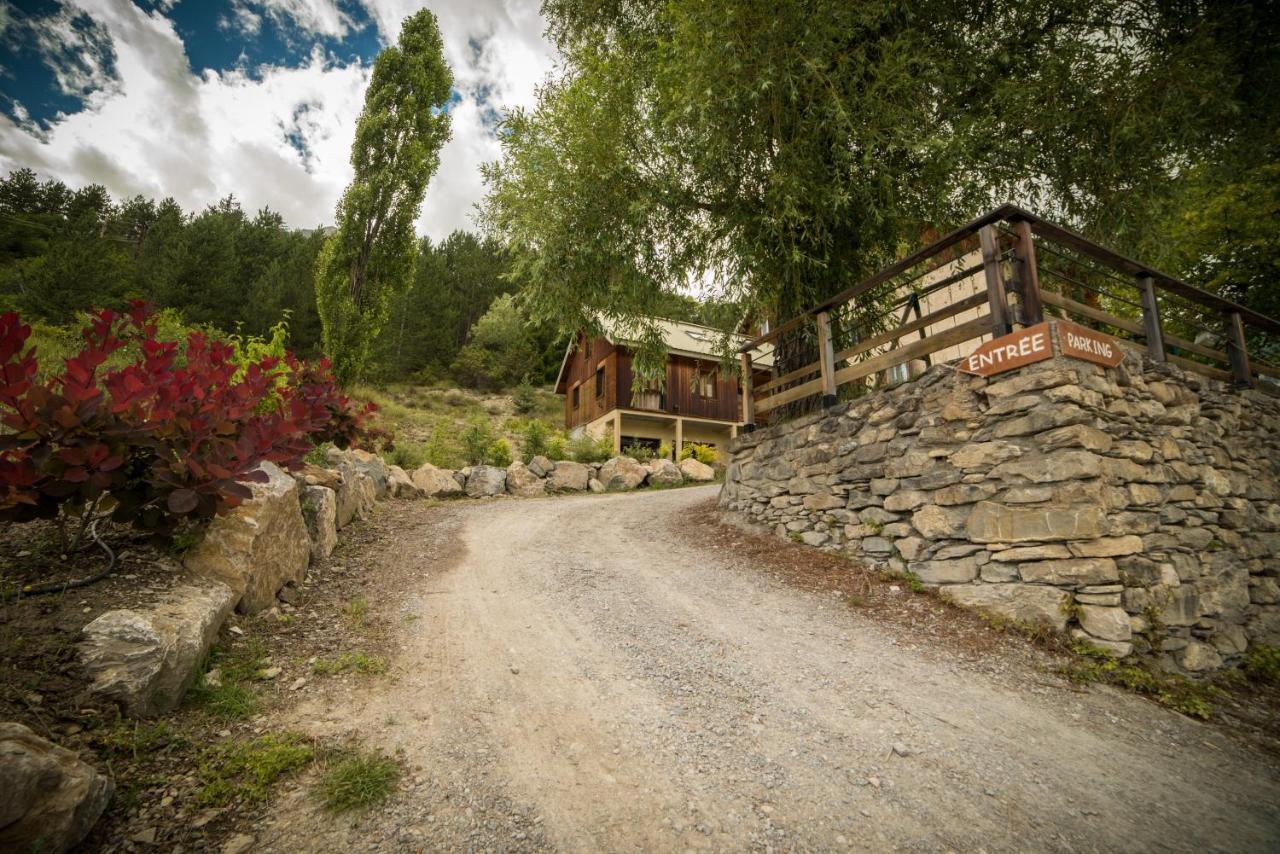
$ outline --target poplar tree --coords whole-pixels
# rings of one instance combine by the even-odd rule
[[[450,135],[450,119],[444,108],[450,97],[452,74],[444,59],[442,41],[434,14],[424,9],[405,20],[398,44],[381,51],[376,60],[352,149],[354,177],[337,206],[337,231],[329,238],[316,264],[316,303],[322,323],[324,347],[339,381],[348,384],[360,377],[373,343],[384,325],[392,296],[411,285],[416,251],[413,227],[429,181],[439,166],[439,151]]]

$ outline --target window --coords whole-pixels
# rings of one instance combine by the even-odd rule
[[[699,367],[694,373],[692,381],[692,389],[694,394],[703,398],[712,399],[716,398],[717,392],[716,374],[714,370],[706,371]]]
[[[575,385],[572,390],[571,396],[572,402],[572,408],[576,410],[579,408],[579,386]]]
[[[597,369],[595,376],[595,392],[597,397],[603,396],[605,389],[605,371],[603,367]]]

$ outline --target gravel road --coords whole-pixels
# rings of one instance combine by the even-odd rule
[[[444,508],[402,504],[399,536],[380,557],[386,577],[370,602],[400,612],[393,678],[339,684],[296,705],[287,725],[327,737],[351,735],[401,755],[410,772],[391,804],[354,819],[319,814],[304,798],[280,803],[257,837],[263,850],[487,850],[670,851],[674,850],[1255,851],[1280,850],[1280,767],[1212,729],[1108,688],[1081,693],[1027,663],[971,668],[927,645],[917,645],[834,599],[788,587],[727,553],[700,546],[689,512],[714,494],[712,487],[618,495],[456,504]]]

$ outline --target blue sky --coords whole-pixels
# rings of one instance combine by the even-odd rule
[[[0,171],[26,166],[75,186],[101,182],[115,195],[171,196],[193,210],[233,192],[250,209],[268,206],[281,212],[292,226],[307,227],[332,221],[334,203],[350,176],[349,149],[371,63],[381,46],[394,40],[404,17],[426,4],[438,15],[454,77],[453,138],[442,153],[441,169],[429,190],[418,230],[439,238],[455,228],[469,227],[472,208],[483,192],[477,168],[499,154],[493,126],[507,108],[528,105],[554,62],[533,0],[227,0],[0,0]]]

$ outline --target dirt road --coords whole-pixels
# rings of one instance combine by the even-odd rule
[[[380,558],[396,589],[375,592],[374,607],[396,608],[400,625],[393,679],[339,683],[295,707],[288,725],[325,736],[357,733],[365,742],[400,751],[411,772],[394,803],[355,820],[321,815],[303,798],[279,804],[257,838],[265,850],[504,850],[629,851],[714,850],[1259,851],[1280,849],[1280,768],[1210,729],[1139,699],[1110,691],[1073,692],[1052,676],[1020,664],[992,673],[964,667],[926,646],[915,649],[865,615],[825,597],[789,588],[724,553],[703,548],[681,519],[715,493],[704,488],[656,492],[402,509],[401,535]]]

